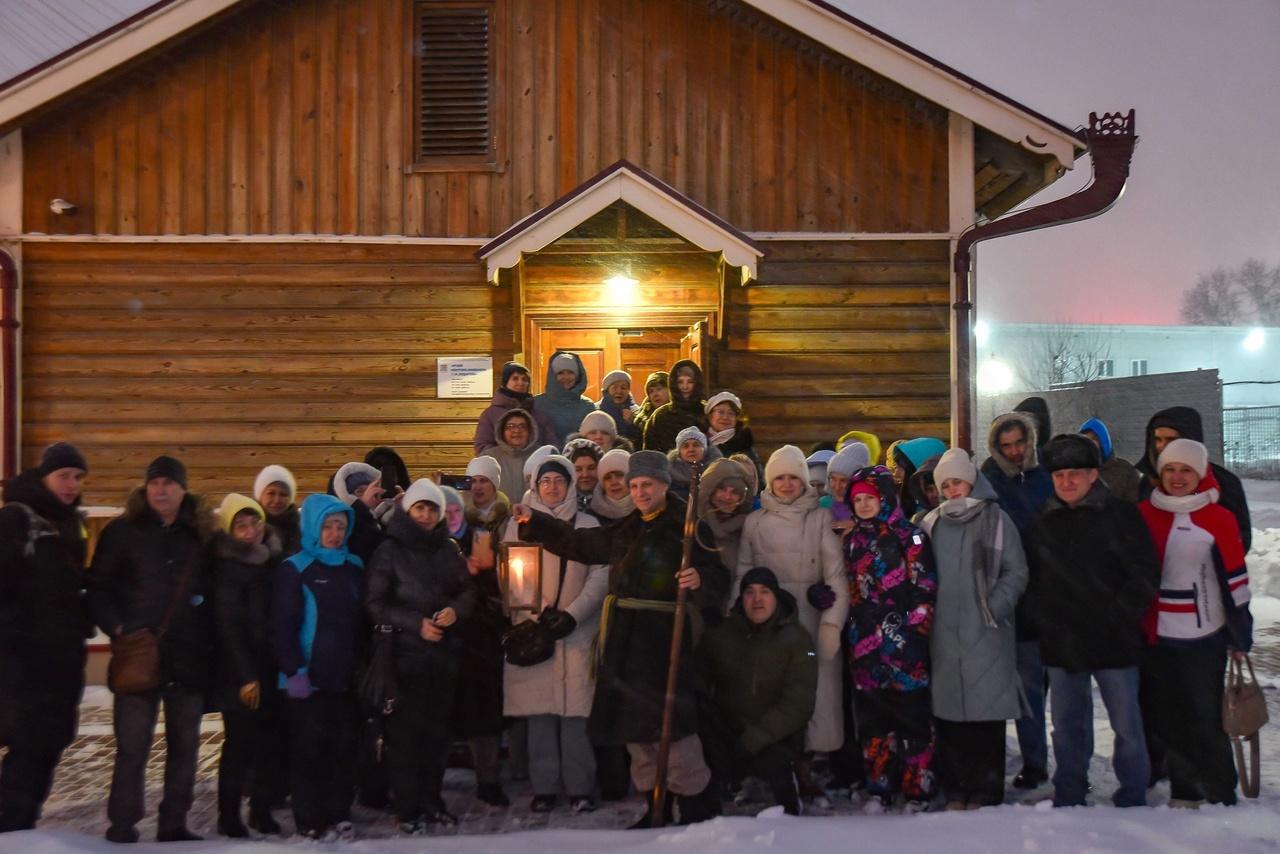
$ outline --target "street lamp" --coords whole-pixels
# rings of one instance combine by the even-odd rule
[[[518,622],[541,612],[542,608],[542,547],[538,544],[517,541],[501,543],[498,565],[499,583],[505,609]]]

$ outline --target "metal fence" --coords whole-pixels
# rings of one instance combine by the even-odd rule
[[[1280,480],[1280,405],[1241,408],[1224,408],[1222,415],[1223,431],[1224,459],[1227,468],[1242,477],[1248,477]]]

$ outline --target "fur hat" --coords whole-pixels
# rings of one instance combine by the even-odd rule
[[[718,392],[710,397],[707,401],[704,408],[705,412],[709,414],[714,407],[721,403],[726,402],[730,403],[739,415],[742,411],[742,404],[740,399],[730,391],[725,390]]]
[[[1096,469],[1101,466],[1100,451],[1097,445],[1093,441],[1079,433],[1055,435],[1043,448],[1041,464],[1049,472],[1067,469]]]
[[[686,441],[697,441],[706,449],[708,445],[708,441],[706,436],[696,425],[692,425],[681,430],[676,436],[675,449],[678,452]]]
[[[642,450],[630,455],[626,480],[628,484],[636,477],[647,477],[658,480],[670,485],[671,481],[670,465],[666,456],[660,452],[648,450]]]
[[[446,503],[445,496],[439,485],[427,478],[421,478],[411,484],[409,488],[400,498],[400,507],[407,512],[414,504],[423,501],[433,504],[443,513]]]
[[[610,386],[618,382],[626,382],[629,387],[632,382],[630,375],[626,372],[621,370],[615,370],[606,374],[602,380],[600,386],[603,393],[607,394]]]
[[[1162,471],[1165,466],[1172,463],[1180,463],[1188,466],[1194,470],[1199,478],[1203,479],[1208,471],[1209,465],[1207,449],[1202,443],[1191,439],[1179,438],[1168,443],[1158,457],[1157,470]]]
[[[488,456],[479,456],[471,460],[466,467],[465,475],[469,477],[482,477],[489,481],[497,489],[501,483],[501,465],[495,458]]]
[[[835,474],[841,475],[847,478],[852,476],[854,472],[871,465],[871,458],[867,446],[861,441],[851,440],[842,447],[827,463],[828,476]]]
[[[583,419],[578,430],[583,434],[592,431],[603,431],[614,437],[618,435],[616,422],[610,414],[598,409],[587,414]]]
[[[933,470],[933,479],[936,486],[940,489],[943,482],[951,478],[959,479],[973,485],[976,481],[978,472],[968,452],[960,448],[952,448],[943,453]]]
[[[578,371],[578,362],[573,355],[567,352],[559,352],[551,359],[551,372],[553,375],[562,371],[573,371],[576,375]]]
[[[265,521],[265,513],[260,505],[254,500],[241,494],[232,492],[226,495],[217,510],[219,521],[224,532],[230,533],[233,525],[234,519],[240,512],[247,511],[254,513],[259,519]]]
[[[597,471],[598,477],[602,480],[607,473],[621,472],[625,475],[629,469],[629,459],[631,455],[625,450],[615,448],[605,453],[599,460]]]
[[[794,445],[784,445],[773,453],[769,458],[765,467],[765,489],[771,491],[773,481],[781,475],[790,474],[795,476],[807,486],[809,481],[807,464],[802,451]]]
[[[254,499],[259,499],[267,487],[275,483],[279,483],[285,486],[292,502],[296,497],[297,491],[295,478],[289,470],[282,466],[273,464],[265,467],[261,470],[255,479],[253,490]]]
[[[83,455],[75,446],[65,442],[57,442],[44,449],[38,468],[38,474],[42,477],[60,469],[67,468],[79,469],[87,473],[88,469],[87,463]]]
[[[182,462],[172,456],[162,455],[157,457],[149,463],[145,471],[144,482],[149,482],[154,479],[164,477],[178,483],[185,491],[188,487],[188,481],[186,468]]]

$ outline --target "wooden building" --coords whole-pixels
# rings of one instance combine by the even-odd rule
[[[474,419],[488,402],[437,396],[437,358],[473,354],[527,360],[540,387],[547,356],[558,346],[579,350],[596,371],[622,364],[638,379],[684,353],[702,360],[715,388],[731,388],[745,399],[763,453],[787,441],[805,445],[860,427],[892,439],[951,431],[951,246],[977,218],[995,218],[1059,177],[1084,150],[1084,137],[816,0],[169,0],[0,86],[0,243],[15,262],[8,284],[19,316],[7,369],[6,443],[26,466],[53,440],[74,440],[91,460],[88,500],[117,504],[155,453],[175,453],[187,461],[195,490],[247,490],[264,463],[289,465],[305,490],[320,490],[334,469],[380,443],[397,447],[415,473],[461,465],[469,456]]]

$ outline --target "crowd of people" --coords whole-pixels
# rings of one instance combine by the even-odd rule
[[[162,705],[166,763],[157,839],[188,840],[202,714],[221,712],[225,734],[218,774],[218,833],[235,838],[283,832],[272,811],[290,806],[297,832],[313,839],[351,839],[353,802],[394,812],[400,832],[414,836],[454,822],[440,791],[451,748],[466,744],[481,801],[507,807],[504,778],[530,780],[533,812],[581,811],[655,787],[669,665],[678,671],[664,800],[635,824],[705,821],[759,782],[790,815],[845,788],[868,812],[978,809],[1005,801],[1005,725],[1015,720],[1022,768],[1009,785],[1032,790],[1048,782],[1047,696],[1052,697],[1053,805],[1085,805],[1094,739],[1092,684],[1098,685],[1114,735],[1115,805],[1144,806],[1150,787],[1167,776],[1173,805],[1234,804],[1237,778],[1219,706],[1227,660],[1250,649],[1248,510],[1239,480],[1209,459],[1198,413],[1178,406],[1153,415],[1137,466],[1116,456],[1105,424],[1093,418],[1075,432],[1053,435],[1044,401],[1033,397],[992,421],[981,468],[968,451],[925,436],[890,443],[855,429],[806,453],[791,444],[757,456],[744,402],[728,389],[708,394],[700,367],[689,360],[648,376],[638,404],[625,371],[607,374],[599,402],[583,397],[588,377],[576,354],[556,353],[539,396],[524,365],[508,363],[474,433],[475,456],[458,476],[414,479],[393,449],[379,447],[336,471],[327,491],[301,499],[292,473],[272,464],[214,510],[189,490],[185,464],[167,455],[151,461],[120,515],[102,530],[88,568],[79,494],[91,464],[71,443],[50,445],[37,466],[5,482],[0,523],[0,736],[8,749],[0,769],[0,832],[35,826],[61,754],[76,734],[88,635],[105,632],[123,672],[126,650],[142,642],[156,652],[150,681],[113,684],[116,755],[107,809],[111,842],[135,842],[145,809],[144,775]],[[520,542],[542,549],[541,608],[510,611],[498,574],[501,544]],[[537,657],[512,655],[513,627],[528,622],[545,647]],[[671,650],[677,595],[685,591],[688,623],[680,649]],[[383,703],[362,702],[370,674],[381,674]],[[688,501],[697,520],[685,552]]]

